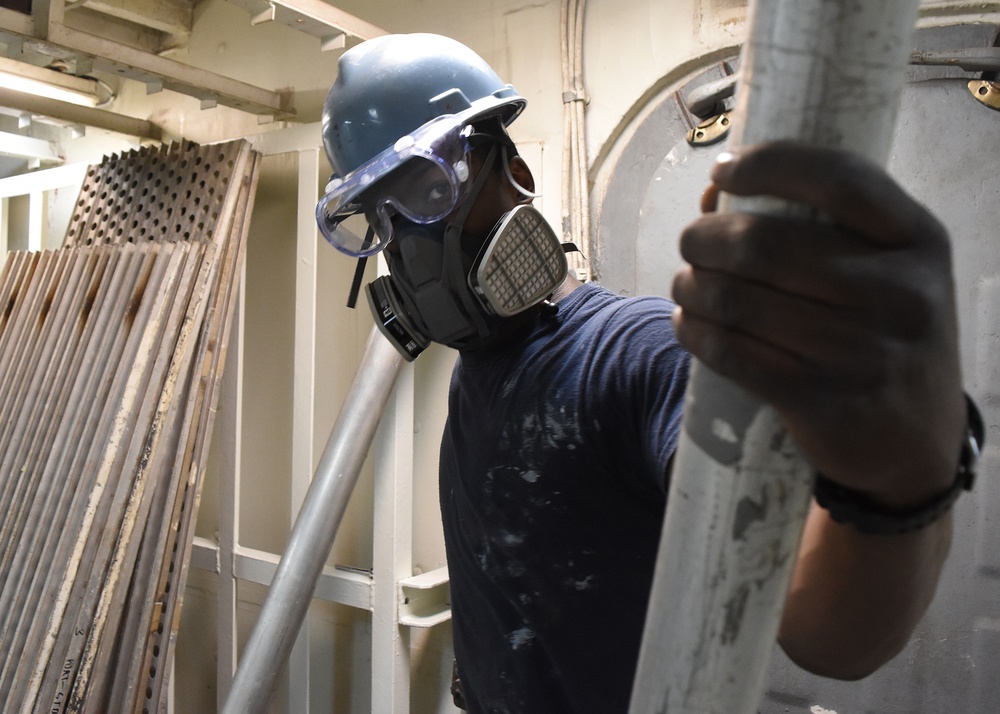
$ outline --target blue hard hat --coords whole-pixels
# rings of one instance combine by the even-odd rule
[[[339,60],[338,75],[325,100],[322,116],[322,130],[324,145],[335,176],[344,177],[431,120],[446,115],[455,115],[457,120],[468,123],[496,114],[508,125],[523,109],[527,101],[509,84],[504,83],[490,66],[468,47],[450,38],[432,34],[401,34],[382,36],[366,41],[344,53]]]

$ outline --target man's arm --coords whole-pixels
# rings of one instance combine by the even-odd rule
[[[803,668],[820,675],[845,679],[858,679],[871,673],[898,653],[906,644],[912,631],[932,599],[940,569],[948,550],[951,528],[950,514],[920,531],[911,534],[888,536],[863,536],[850,526],[833,522],[824,510],[814,505],[807,526],[779,632],[779,642],[789,657]]]
[[[717,190],[739,195],[771,195],[818,208],[830,220],[816,221],[733,213],[707,213],[682,234],[681,253],[690,265],[675,278],[676,324],[679,340],[708,366],[773,406],[813,467],[833,481],[860,492],[887,509],[914,508],[948,489],[955,479],[965,424],[949,240],[942,226],[880,169],[866,161],[844,152],[777,144],[747,150],[716,165],[706,207],[712,209]],[[786,652],[804,668],[830,677],[855,678],[868,674],[900,651],[932,598],[950,543],[951,525],[949,516],[907,535],[862,535],[853,526],[834,523],[824,509],[812,508],[779,635]]]

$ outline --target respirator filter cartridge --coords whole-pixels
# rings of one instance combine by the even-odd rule
[[[568,268],[564,249],[554,231],[538,210],[529,205],[519,205],[503,217],[469,277],[470,286],[489,311],[500,317],[508,317],[518,314],[549,297],[566,277]]]

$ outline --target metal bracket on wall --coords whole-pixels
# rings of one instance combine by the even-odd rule
[[[426,628],[443,622],[451,618],[449,577],[447,568],[443,567],[429,572],[412,576],[399,581],[398,622],[403,625]]]
[[[287,26],[294,30],[319,38],[322,51],[349,47],[363,40],[386,34],[386,31],[349,14],[321,0],[228,0],[233,4],[240,6],[250,13],[252,26],[274,21]]]
[[[968,84],[969,89],[975,99],[989,108],[1000,111],[1000,84],[984,80],[971,80]]]
[[[722,113],[703,122],[688,132],[686,136],[688,143],[694,146],[706,146],[711,145],[723,140],[727,135],[731,127],[731,121],[728,113]]]
[[[741,75],[734,66],[734,60],[728,59],[721,62],[719,66],[725,76],[700,84],[685,95],[678,92],[675,97],[682,114],[687,118],[690,129],[685,136],[689,144],[696,147],[703,147],[715,144],[725,139],[730,129],[733,104],[732,100]]]

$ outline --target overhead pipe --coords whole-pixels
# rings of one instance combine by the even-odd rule
[[[373,327],[352,386],[342,406],[296,520],[254,628],[241,656],[228,698],[222,710],[223,714],[255,714],[264,712],[306,616],[310,602],[357,480],[403,363],[401,354]]]
[[[589,279],[591,250],[588,164],[586,148],[586,105],[588,100],[583,80],[583,30],[586,0],[561,0],[561,31],[562,97],[564,108],[564,132],[562,166],[562,233],[564,242],[576,244],[584,259],[581,267]],[[571,252],[569,259],[572,266],[577,263]]]
[[[23,112],[50,117],[75,124],[102,129],[141,139],[162,140],[161,128],[149,121],[138,119],[98,108],[84,106],[10,89],[0,88],[0,105]]]
[[[814,475],[770,408],[696,361],[687,392],[682,432],[675,463],[629,714],[755,714],[758,706],[814,484]],[[886,163],[918,9],[918,0],[876,0],[848,4],[835,0],[757,0],[750,5],[749,38],[743,52],[741,84],[736,93],[733,146],[783,139],[852,150]],[[803,216],[802,207],[771,198],[722,196],[719,210]]]

